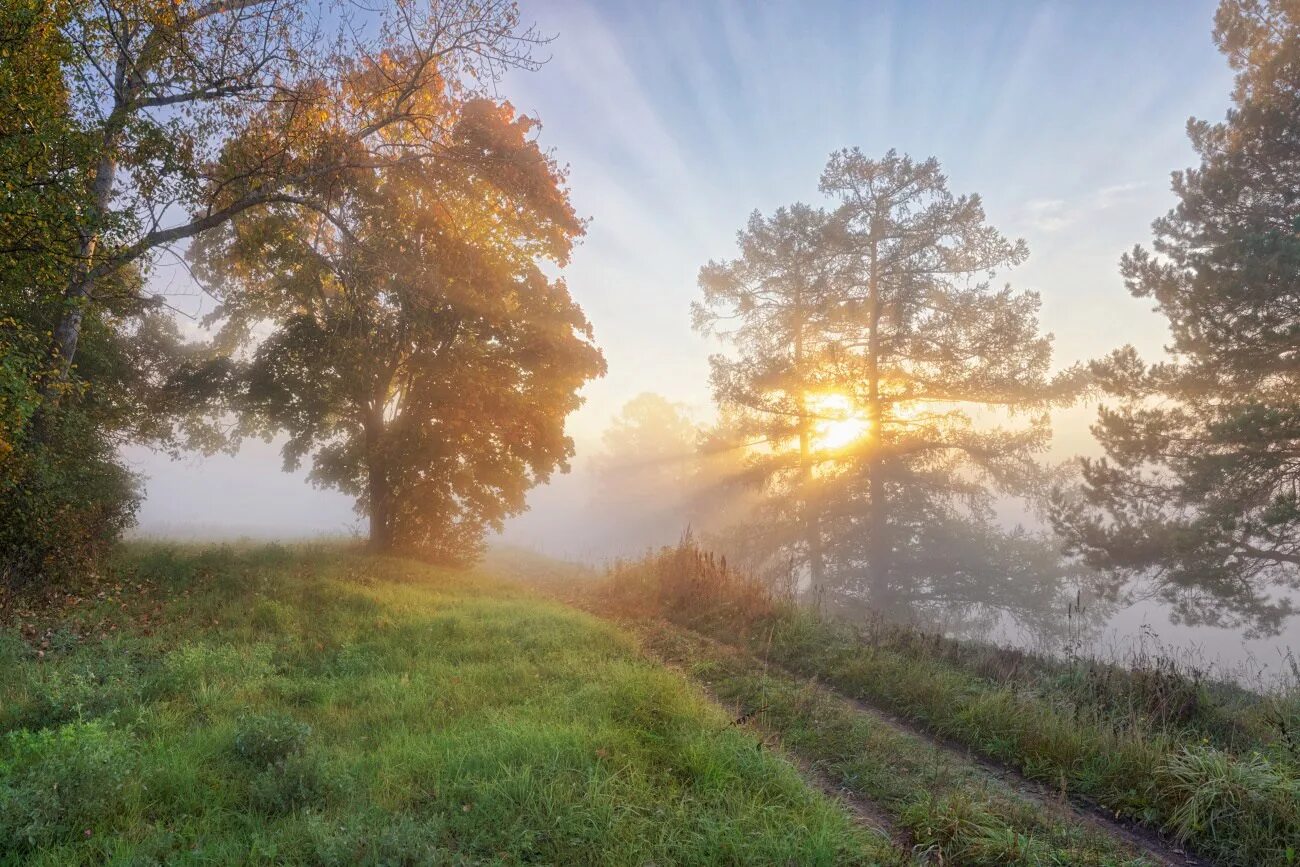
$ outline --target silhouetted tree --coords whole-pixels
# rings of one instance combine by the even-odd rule
[[[1012,609],[1035,607],[1043,597],[1015,579],[1055,591],[1071,572],[1044,539],[1002,532],[992,514],[996,495],[1037,496],[1047,477],[1036,458],[1050,439],[1047,410],[1077,393],[1078,371],[1051,374],[1051,337],[1038,333],[1038,295],[992,286],[993,272],[1019,263],[1027,255],[1023,242],[1010,242],[988,225],[978,196],[953,196],[935,160],[916,163],[891,151],[879,161],[850,149],[831,155],[820,188],[839,202],[830,215],[801,205],[768,221],[756,216],[741,237],[742,257],[730,265],[711,264],[701,273],[707,307],[697,308],[697,323],[711,327],[735,319],[734,356],[714,359],[714,387],[736,447],[748,448],[755,479],[768,491],[763,535],[775,554],[794,551],[826,572],[813,586],[847,599],[867,599],[876,610],[897,613],[945,603]],[[1038,546],[1035,565],[1053,560],[1057,567],[1030,576],[1020,566],[1030,546]]]
[[[957,540],[998,535],[992,519],[993,493],[1033,494],[1042,477],[1034,456],[1046,447],[1050,434],[1047,408],[1074,395],[1074,375],[1051,376],[1051,338],[1037,330],[1038,295],[992,286],[994,271],[1020,263],[1028,253],[1023,241],[1010,242],[987,223],[979,196],[953,196],[935,159],[917,163],[892,151],[876,161],[853,149],[833,154],[821,178],[821,190],[840,199],[836,218],[844,227],[842,287],[834,325],[839,352],[833,366],[840,389],[866,412],[867,432],[852,451],[851,469],[838,476],[838,569],[850,585],[865,577],[873,607],[886,612],[947,592],[953,576],[931,568],[932,549]],[[1010,427],[1014,415],[1028,415],[1027,424]]]
[[[1092,366],[1099,383],[1119,403],[1102,407],[1094,429],[1107,457],[1083,462],[1083,491],[1058,499],[1054,519],[1073,547],[1098,567],[1157,580],[1165,598],[1183,618],[1219,623],[1244,622],[1275,631],[1293,606],[1274,591],[1300,585],[1300,144],[1300,7],[1280,0],[1225,0],[1218,10],[1213,38],[1237,74],[1232,107],[1223,123],[1190,120],[1188,134],[1201,166],[1175,173],[1172,184],[1179,204],[1153,224],[1154,248],[1135,247],[1120,263],[1127,287],[1136,297],[1152,299],[1171,327],[1170,360],[1148,365],[1128,346]]]
[[[813,586],[821,589],[825,580],[822,530],[815,472],[818,463],[828,458],[814,444],[816,421],[827,416],[814,397],[825,388],[824,370],[830,338],[829,317],[838,285],[834,279],[837,227],[823,210],[798,203],[766,217],[755,211],[737,237],[740,254],[735,260],[707,263],[698,275],[704,301],[692,304],[695,329],[724,337],[737,349],[736,355],[714,354],[710,359],[714,399],[729,410],[728,424],[720,430],[715,448],[754,448],[748,481],[789,491],[791,495],[770,500],[774,523],[800,527],[797,539],[791,539],[798,564],[806,564]],[[794,452],[781,446],[792,438],[798,446]]]

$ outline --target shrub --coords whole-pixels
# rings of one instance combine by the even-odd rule
[[[299,753],[287,756],[265,767],[254,776],[250,784],[250,801],[254,809],[269,815],[279,815],[309,806],[323,804],[336,787],[324,763],[319,756],[311,753]]]
[[[1259,754],[1235,757],[1216,749],[1205,747],[1185,747],[1163,760],[1158,773],[1164,798],[1176,805],[1169,817],[1168,825],[1181,840],[1208,838],[1217,842],[1221,856],[1236,863],[1294,863],[1297,856],[1295,847],[1300,844],[1300,779],[1287,773]],[[1285,848],[1288,843],[1292,847],[1289,856]]]
[[[110,436],[75,407],[65,407],[43,417],[39,434],[30,427],[18,434],[0,455],[0,582],[14,587],[74,579],[90,571],[126,528],[133,524],[140,497],[137,477],[120,463]]]

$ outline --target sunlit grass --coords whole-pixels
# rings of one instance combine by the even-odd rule
[[[870,630],[826,621],[813,612],[774,599],[764,588],[687,544],[621,567],[597,593],[600,603],[637,616],[659,615],[734,645],[906,719],[919,728],[967,746],[1057,790],[1084,797],[1117,815],[1169,833],[1216,863],[1254,867],[1300,863],[1300,745],[1293,733],[1300,730],[1300,691],[1258,696],[1227,685],[1203,684],[1166,668],[1127,671],[1091,662],[1059,662],[981,645],[964,645],[911,629],[878,624]]]
[[[1138,865],[1150,863],[1110,838],[1075,821],[1058,809],[1049,810],[1015,795],[1013,790],[972,762],[961,760],[924,739],[888,724],[811,681],[801,681],[775,669],[754,656],[661,622],[650,622],[639,629],[646,645],[655,656],[685,667],[737,713],[753,713],[752,719],[787,747],[813,763],[837,785],[867,797],[883,811],[916,849],[938,863],[981,865],[1023,864]]]
[[[607,624],[478,575],[448,572],[397,559],[374,559],[333,549],[199,549],[138,546],[126,556],[98,598],[32,615],[0,633],[0,863],[409,864],[549,863],[554,864],[855,864],[894,859],[888,844],[853,826],[841,809],[806,787],[791,766],[763,750],[674,674],[640,659],[627,635]]]

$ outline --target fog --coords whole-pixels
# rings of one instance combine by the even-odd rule
[[[362,539],[364,527],[349,497],[309,485],[305,471],[284,472],[279,468],[278,443],[247,442],[238,456],[189,456],[177,462],[140,448],[127,451],[134,465],[148,476],[148,495],[139,513],[138,537],[214,541],[240,540]],[[676,512],[679,502],[641,503],[636,526],[621,523],[627,518],[602,503],[592,465],[599,443],[588,442],[570,471],[531,492],[529,511],[513,519],[488,544],[516,546],[555,558],[600,567],[619,557],[635,556],[647,548],[673,544],[691,527]],[[1300,618],[1289,620],[1278,635],[1244,640],[1239,629],[1172,622],[1168,607],[1156,600],[1137,598],[1112,610],[1085,611],[1086,635],[1082,650],[1097,657],[1122,660],[1139,651],[1165,654],[1251,685],[1266,685],[1292,673],[1286,654],[1300,651]],[[1043,635],[1008,627],[996,636],[999,641],[1058,652],[1067,638],[1067,612],[1060,610],[1056,628]],[[1006,520],[1032,520],[1009,506]]]
[[[600,500],[594,468],[604,430],[626,402],[643,391],[661,394],[701,425],[713,419],[707,358],[719,345],[690,330],[689,309],[702,263],[734,254],[734,233],[749,212],[808,197],[829,151],[852,144],[874,153],[893,147],[940,158],[955,190],[982,192],[991,223],[1028,243],[1030,258],[1005,276],[1017,288],[1042,292],[1042,328],[1054,334],[1057,370],[1129,343],[1156,356],[1167,338],[1162,320],[1125,292],[1116,268],[1120,253],[1149,238],[1149,222],[1170,207],[1169,172],[1194,162],[1183,128],[1188,116],[1221,117],[1230,88],[1230,72],[1208,38],[1212,1],[1166,9],[1105,4],[1021,7],[994,22],[962,5],[943,17],[885,7],[805,14],[794,5],[743,13],[670,4],[546,4],[527,7],[544,31],[557,33],[550,62],[534,74],[511,74],[501,87],[518,108],[543,118],[542,141],[569,164],[574,205],[593,220],[565,275],[568,285],[589,316],[609,365],[608,376],[584,390],[585,404],[568,422],[577,449],[572,468],[529,494],[529,512],[510,520],[497,540],[565,559],[596,563],[676,540],[691,522],[673,498],[638,502],[634,518]],[[125,454],[146,481],[139,535],[213,539],[348,537],[362,527],[349,497],[307,485],[304,471],[282,472],[277,442],[249,441],[236,456],[187,457],[177,461],[138,447]],[[1147,600],[1122,607],[1095,625],[1097,646],[1118,649],[1144,633],[1232,668],[1247,664],[1277,668],[1284,649],[1300,645],[1300,623],[1289,621],[1278,636],[1244,642],[1236,630],[1173,625],[1165,607]],[[1050,461],[1097,453],[1089,428],[1097,408],[1084,404],[1055,413]],[[168,289],[179,309],[196,317],[211,305],[199,292]],[[1088,32],[1106,51],[1080,51],[1079,32]],[[818,69],[799,54],[808,43],[817,45]],[[849,82],[841,93],[818,86],[826,80]],[[617,110],[620,123],[594,124]]]

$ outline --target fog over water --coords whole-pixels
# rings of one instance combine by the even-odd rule
[[[314,489],[305,479],[305,472],[285,473],[278,469],[278,445],[252,441],[237,456],[191,457],[168,463],[144,449],[127,452],[141,470],[150,470],[148,497],[141,509],[138,534],[145,537],[219,541],[242,539],[289,540],[361,536],[365,530],[349,499],[333,491]],[[1292,650],[1300,657],[1300,618],[1292,618],[1278,635],[1244,640],[1237,629],[1172,623],[1168,607],[1150,598],[1120,607],[1102,619],[1088,606],[1083,617],[1089,629],[1082,650],[1104,658],[1124,659],[1138,651],[1165,653],[1250,683],[1267,683],[1292,672],[1285,654]],[[505,532],[491,542],[516,546],[563,559],[598,565],[652,546],[674,543],[687,526],[672,529],[671,515],[665,515],[664,529],[627,546],[612,543],[598,509],[593,507],[591,480],[584,460],[578,459],[574,471],[531,493],[532,510],[508,523]],[[1040,648],[1044,639],[1007,628],[994,636],[998,641]],[[1060,650],[1068,634],[1066,611],[1061,611],[1060,630],[1047,639],[1048,649]]]

